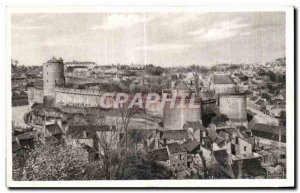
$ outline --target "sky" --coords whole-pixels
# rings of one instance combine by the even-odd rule
[[[65,62],[74,60],[81,61],[93,61],[99,65],[116,64],[152,64],[165,67],[172,66],[188,66],[194,64],[204,66],[210,66],[221,63],[256,63],[260,64],[281,57],[285,57],[285,12],[279,12],[197,12],[153,12],[149,13],[20,13],[11,15],[11,58],[24,65],[41,65],[53,56],[63,58]]]

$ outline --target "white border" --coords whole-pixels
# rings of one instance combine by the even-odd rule
[[[294,111],[294,11],[293,7],[234,7],[195,7],[177,6],[175,7],[25,7],[8,7],[6,10],[6,30],[7,40],[6,77],[6,116],[6,173],[6,181],[8,187],[291,187],[295,185],[294,178]],[[11,82],[10,78],[11,70],[10,60],[11,56],[11,40],[10,15],[13,13],[70,13],[113,12],[244,12],[246,11],[250,12],[257,11],[269,12],[274,11],[281,11],[286,12],[286,68],[287,86],[286,90],[287,96],[287,155],[287,179],[242,179],[236,180],[232,179],[226,180],[145,180],[109,181],[105,180],[99,181],[19,181],[12,181],[11,175],[12,173],[12,164],[10,160],[12,159],[11,148],[11,103]]]

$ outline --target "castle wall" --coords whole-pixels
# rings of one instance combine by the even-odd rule
[[[65,106],[84,107],[100,107],[100,99],[102,95],[102,93],[98,91],[86,90],[75,89],[61,88],[56,88],[55,91],[55,103],[58,105]],[[114,101],[113,98],[109,98],[107,97],[105,101],[105,104],[110,105],[108,104],[113,104]]]
[[[43,78],[44,92],[44,96],[49,96],[53,97],[55,96],[54,89],[56,85],[60,85],[64,84],[64,64],[62,63],[44,63],[43,66]]]
[[[225,95],[219,96],[219,109],[221,114],[223,114],[227,115],[228,118],[234,120],[243,121],[247,120],[246,101],[246,95],[242,95],[238,94],[240,95]]]
[[[100,103],[100,96],[85,95],[81,95],[73,93],[64,93],[56,92],[56,98],[55,103],[60,105],[67,106],[87,107],[98,107]]]
[[[69,83],[77,84],[81,84],[96,83],[108,83],[112,80],[110,79],[105,79],[89,78],[84,78],[76,77],[66,76],[65,78],[66,84],[71,84]]]

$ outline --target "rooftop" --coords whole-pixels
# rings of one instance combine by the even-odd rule
[[[169,160],[169,158],[167,148],[160,148],[162,149],[157,149],[150,152],[150,155],[154,157],[153,158],[157,161],[165,161]]]
[[[214,75],[214,84],[236,84],[233,79],[232,79],[230,75]]]
[[[167,144],[167,146],[169,150],[170,154],[179,153],[177,152],[181,152],[184,151],[182,152],[188,151],[179,144],[175,142],[176,143],[173,143]]]
[[[286,134],[286,128],[281,126],[265,125],[267,124],[256,123],[251,129],[255,131],[259,131],[271,133],[275,134],[279,134],[280,131],[282,136]]]
[[[46,126],[46,128],[49,132],[50,133],[54,135],[59,134],[63,134],[63,132],[59,125],[55,123],[55,124],[46,125],[45,128]]]
[[[195,150],[200,149],[200,142],[199,142],[196,140],[189,140],[180,145],[183,147],[183,148],[187,150],[187,152],[191,152]]]
[[[172,140],[181,140],[188,139],[188,135],[186,130],[168,130],[164,131],[161,131],[160,136],[161,134],[161,139]]]

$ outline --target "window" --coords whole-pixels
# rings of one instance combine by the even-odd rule
[[[248,150],[247,149],[246,145],[245,147],[244,145],[244,151]]]
[[[47,74],[48,76],[48,71]]]
[[[170,160],[167,160],[167,165],[170,166]]]
[[[184,160],[184,155],[181,154],[180,156],[180,160]]]
[[[48,83],[48,78],[47,81]]]

